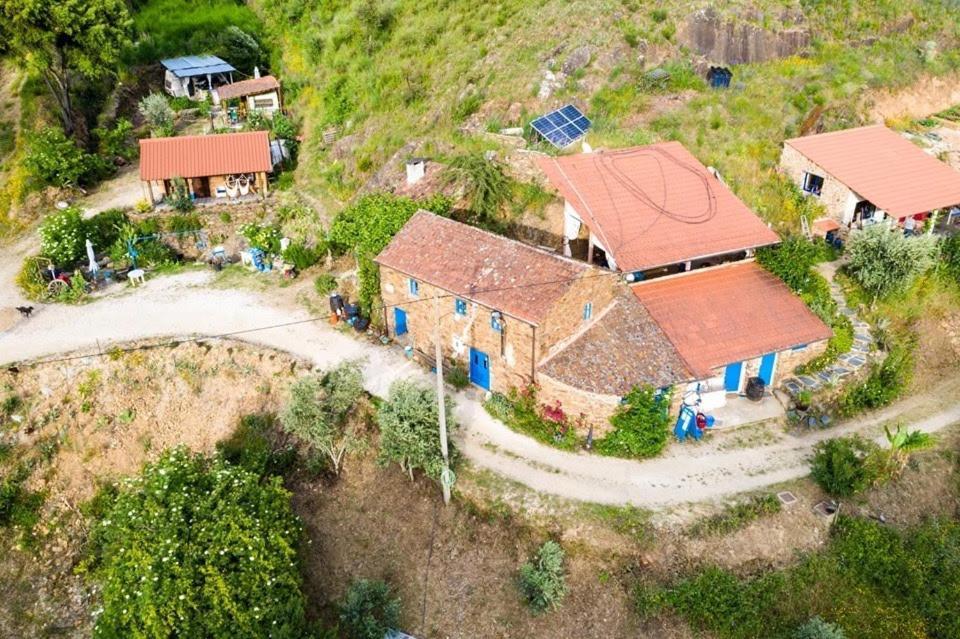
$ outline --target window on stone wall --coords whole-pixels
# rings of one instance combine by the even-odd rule
[[[459,298],[455,300],[455,311],[456,315],[463,316],[467,314],[467,301]]]
[[[272,98],[254,98],[253,105],[255,109],[269,109],[274,107],[274,102]]]
[[[592,315],[592,302],[587,302],[583,308],[583,320],[586,321],[591,319]]]
[[[412,278],[408,278],[408,290],[411,295],[416,296],[419,294],[419,282]]]
[[[805,171],[802,185],[803,191],[817,196],[821,195],[822,190],[824,183],[824,177]]]

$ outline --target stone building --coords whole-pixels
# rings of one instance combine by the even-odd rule
[[[901,135],[881,125],[875,125],[791,139],[784,143],[780,163],[781,171],[808,196],[817,198],[824,206],[829,216],[845,228],[858,228],[890,218],[894,224],[904,225],[909,217],[921,223],[939,210],[946,213],[940,220],[948,223],[960,217],[960,172],[927,153]]]
[[[195,200],[228,200],[254,196],[266,197],[268,191],[267,174],[272,171],[269,137],[264,131],[197,136],[184,136],[164,138],[146,138],[140,140],[140,175],[145,199],[153,205],[174,194],[175,182],[178,178],[185,181],[189,194]]]

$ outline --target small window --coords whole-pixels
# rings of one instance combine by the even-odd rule
[[[803,191],[817,196],[821,195],[824,182],[824,177],[809,173],[804,173],[803,186],[802,184]]]
[[[274,106],[274,102],[272,98],[253,98],[253,105],[255,109],[272,109]]]
[[[503,332],[503,318],[501,313],[497,311],[491,312],[491,326],[494,331],[499,332]]]
[[[592,302],[587,302],[583,308],[583,320],[586,321],[591,319],[592,315]]]
[[[411,295],[415,296],[419,295],[419,282],[413,278],[409,278],[408,283],[408,288]]]
[[[467,303],[465,300],[457,298],[459,299],[455,299],[455,313],[460,316],[465,316],[467,313]]]
[[[807,344],[802,344],[794,346],[790,349],[793,351],[802,351],[806,349],[807,348]]]

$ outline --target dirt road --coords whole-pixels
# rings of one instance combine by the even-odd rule
[[[937,407],[921,398],[867,419],[802,436],[777,435],[771,443],[740,447],[716,440],[693,445],[671,445],[664,457],[642,462],[563,452],[540,444],[513,431],[489,416],[478,401],[458,392],[456,414],[462,427],[456,438],[457,445],[473,463],[542,492],[573,499],[612,504],[630,504],[655,508],[722,498],[804,476],[808,471],[806,458],[816,441],[854,431],[876,436],[881,423],[906,414],[914,427],[933,432],[960,422],[960,404],[953,401]],[[383,397],[393,380],[402,379],[429,379],[424,371],[397,351],[357,340],[332,328],[323,320],[315,321],[301,308],[273,301],[258,293],[208,287],[212,274],[204,271],[153,279],[143,287],[83,306],[43,306],[33,316],[0,334],[0,364],[75,352],[96,354],[114,344],[154,337],[222,335],[290,352],[324,367],[349,358],[364,358],[367,390]],[[944,397],[956,394],[952,388],[943,390]]]

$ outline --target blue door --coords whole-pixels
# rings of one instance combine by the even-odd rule
[[[724,383],[724,387],[727,392],[739,392],[740,388],[740,383],[743,364],[741,361],[727,366],[725,370]]]
[[[772,384],[775,362],[776,362],[776,353],[765,354],[762,358],[759,371],[759,376],[768,387]]]
[[[407,316],[405,311],[400,308],[396,307],[394,308],[395,322],[395,335],[399,336],[407,333]]]
[[[489,359],[488,355],[471,347],[470,352],[470,381],[483,389],[489,390],[490,382]]]

